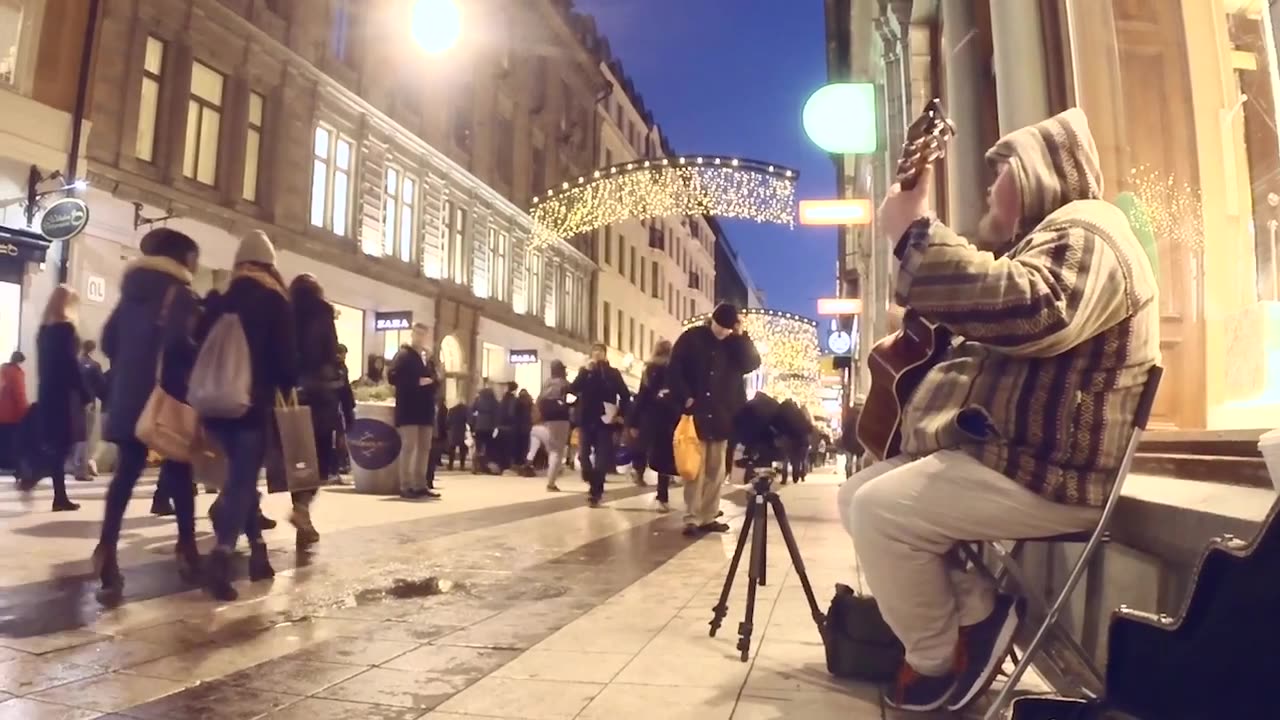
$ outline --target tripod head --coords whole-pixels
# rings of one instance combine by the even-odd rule
[[[773,491],[773,486],[778,474],[778,470],[770,465],[762,467],[756,467],[750,468],[751,476],[749,480],[752,488],[751,493],[758,495],[767,495]]]

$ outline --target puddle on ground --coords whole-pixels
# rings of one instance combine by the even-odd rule
[[[463,592],[467,584],[432,576],[419,579],[395,578],[389,586],[365,589],[354,593],[353,598],[356,605],[364,605],[392,600],[416,599]]]

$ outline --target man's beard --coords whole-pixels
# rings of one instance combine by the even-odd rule
[[[999,219],[992,210],[988,210],[979,221],[974,244],[980,249],[999,254],[1007,247],[1012,239],[1012,233],[1005,229]]]

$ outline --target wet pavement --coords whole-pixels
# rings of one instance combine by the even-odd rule
[[[105,482],[74,485],[72,494],[85,505],[79,513],[49,513],[46,487],[27,503],[4,481],[0,488],[0,541],[8,549],[0,563],[0,720],[96,718],[246,720],[537,718],[853,719],[883,717],[875,689],[832,680],[825,670],[821,643],[777,532],[770,532],[769,584],[759,589],[751,662],[741,663],[734,645],[745,598],[745,576],[734,585],[727,621],[716,639],[706,633],[737,533],[692,541],[681,536],[679,513],[654,513],[651,490],[610,482],[605,509],[589,510],[577,482],[561,482],[569,492],[547,495],[538,479],[445,475],[442,502],[406,503],[336,488],[323,490],[313,513],[323,539],[312,553],[295,552],[287,522],[267,534],[278,576],[272,583],[239,583],[241,601],[220,607],[178,581],[170,559],[173,522],[145,515],[154,479],[143,482],[129,511],[120,556],[128,585],[125,604],[111,611],[97,607],[87,561],[101,516]],[[834,508],[836,478],[819,475],[804,485],[785,488],[782,494],[821,604],[826,605],[834,583],[854,577],[853,555]],[[728,493],[722,507],[735,530],[741,525],[743,494]],[[266,512],[285,521],[287,497],[268,496]],[[202,514],[213,496],[199,497]]]

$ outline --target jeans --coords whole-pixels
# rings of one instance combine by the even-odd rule
[[[118,455],[115,473],[109,486],[106,498],[106,508],[100,536],[100,545],[113,549],[117,546],[122,526],[123,517],[137,482],[146,466],[148,448],[136,439],[118,443]],[[192,468],[190,464],[165,460],[161,466],[156,496],[172,502],[178,529],[178,544],[195,544],[194,522],[194,499],[192,491]]]
[[[616,452],[614,448],[614,428],[596,423],[589,426],[581,427],[579,433],[579,460],[581,464],[582,477],[590,483],[590,497],[594,500],[600,500],[603,494],[608,468],[615,465]],[[593,450],[595,458],[594,463],[592,457]]]
[[[234,549],[242,530],[251,543],[262,543],[259,519],[260,512],[257,485],[265,460],[267,425],[263,423],[239,423],[216,426],[209,428],[220,444],[227,458],[228,475],[219,499],[220,511],[214,515],[214,528],[218,549],[229,552]]]

